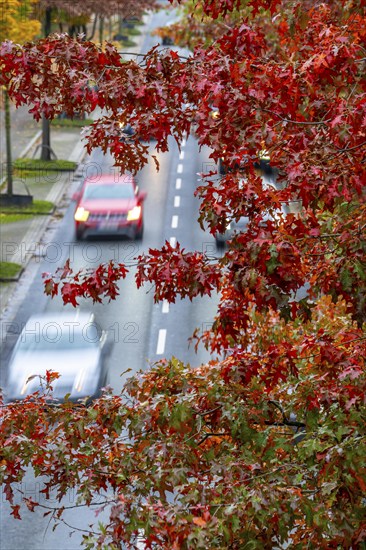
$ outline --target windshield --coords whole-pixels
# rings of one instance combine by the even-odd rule
[[[22,333],[19,339],[19,345],[18,349],[23,352],[38,351],[58,352],[61,351],[80,349],[91,349],[97,347],[99,343],[99,336],[97,327],[91,324],[85,327],[82,332],[78,331],[66,330],[62,331],[60,327],[53,326],[49,327],[45,331],[45,327],[40,331],[36,330],[32,331],[26,331]]]
[[[97,184],[89,185],[85,188],[83,196],[84,199],[92,200],[95,199],[130,199],[134,198],[134,189],[131,183],[120,184],[116,183],[117,184],[103,184],[99,185]]]

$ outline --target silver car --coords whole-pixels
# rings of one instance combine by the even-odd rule
[[[35,315],[31,317],[24,326],[15,346],[9,363],[5,397],[7,401],[22,400],[27,396],[37,391],[41,393],[47,392],[45,378],[46,372],[51,370],[58,373],[60,377],[52,382],[53,392],[49,395],[58,401],[64,401],[66,394],[71,401],[83,399],[91,400],[99,395],[107,382],[107,372],[104,359],[111,348],[110,342],[105,331],[101,330],[95,319],[93,314],[76,311],[71,313],[67,312]]]

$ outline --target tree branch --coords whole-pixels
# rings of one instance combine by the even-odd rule
[[[281,121],[292,124],[301,125],[326,125],[331,122],[332,119],[328,119],[324,121],[316,121],[312,122],[306,121],[296,121],[289,119],[286,118],[279,114],[267,109],[260,109],[263,111],[278,117]]]

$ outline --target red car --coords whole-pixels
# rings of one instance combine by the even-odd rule
[[[73,198],[77,203],[74,216],[76,236],[77,241],[89,235],[122,235],[134,239],[142,238],[143,232],[143,202],[146,196],[146,192],[140,192],[133,176],[129,174],[124,174],[119,176],[111,175],[102,175],[96,179],[91,177],[85,179],[80,191],[74,194]]]

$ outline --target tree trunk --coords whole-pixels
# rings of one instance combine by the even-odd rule
[[[42,137],[41,156],[41,160],[46,161],[47,161],[51,160],[51,156],[50,133],[50,120],[46,119],[44,115],[42,115]]]
[[[43,116],[42,117],[42,139],[41,156],[41,160],[47,161],[51,159],[51,154],[50,131],[50,121]],[[44,37],[50,36],[51,32],[51,20],[52,8],[47,7],[45,11],[45,16],[43,24]]]
[[[87,39],[89,41],[93,39],[95,33],[98,17],[95,13],[94,17],[92,29],[91,34]]]
[[[5,121],[6,145],[6,160],[7,182],[7,194],[9,197],[13,195],[13,178],[12,161],[11,138],[11,127],[10,106],[10,102],[8,92],[5,87],[3,91],[4,97]]]
[[[46,37],[50,35],[51,33],[51,19],[52,9],[51,7],[47,7],[45,11],[45,16],[43,24],[44,37]]]
[[[101,43],[103,42],[104,28],[104,17],[102,16],[100,16],[99,27],[99,42]]]

